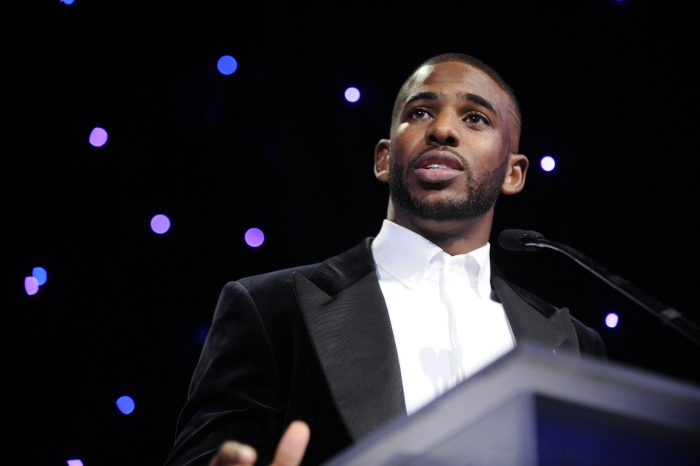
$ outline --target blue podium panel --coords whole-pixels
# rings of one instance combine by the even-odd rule
[[[560,353],[555,355],[548,350],[532,344],[521,344],[514,350],[408,417],[397,419],[327,462],[325,466],[392,466],[396,465],[447,466],[506,466],[661,465],[700,466],[700,387],[627,366]]]

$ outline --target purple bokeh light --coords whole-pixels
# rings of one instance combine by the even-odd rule
[[[89,141],[92,146],[97,147],[102,147],[107,141],[108,135],[106,130],[100,127],[95,127],[91,132],[89,137]]]
[[[157,214],[152,217],[150,224],[153,231],[158,234],[163,234],[169,231],[171,224],[170,220],[166,215],[162,214]]]
[[[30,296],[35,295],[39,290],[40,285],[38,279],[32,276],[29,276],[24,278],[24,285],[26,293]]]
[[[616,328],[619,323],[619,317],[616,313],[612,312],[606,315],[605,319],[605,323],[607,327],[612,328]]]
[[[345,91],[344,93],[345,99],[349,102],[353,103],[358,101],[360,98],[360,90],[355,87],[348,87]]]
[[[262,245],[265,239],[265,234],[259,229],[254,227],[247,230],[245,234],[245,241],[248,245],[248,246],[256,248]]]

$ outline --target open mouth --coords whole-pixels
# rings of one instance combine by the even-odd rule
[[[462,161],[452,153],[445,151],[430,151],[420,156],[414,165],[414,171],[419,180],[426,183],[441,183],[447,181],[460,175],[464,172],[465,167]]]

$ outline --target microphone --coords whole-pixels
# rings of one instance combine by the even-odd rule
[[[537,232],[529,230],[511,229],[505,229],[499,235],[498,240],[500,245],[505,249],[515,251],[540,251],[539,247],[535,245],[540,240],[544,239],[543,235]]]
[[[700,327],[686,318],[677,310],[648,295],[617,274],[613,273],[604,267],[575,249],[565,244],[546,239],[543,235],[535,231],[518,229],[505,229],[499,234],[498,239],[500,246],[507,250],[514,251],[538,251],[542,249],[551,249],[561,253],[568,257],[649,312],[658,318],[665,324],[677,331],[700,347]]]

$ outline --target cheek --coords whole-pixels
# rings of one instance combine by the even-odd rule
[[[422,141],[425,137],[426,125],[416,124],[403,123],[398,125],[395,132],[394,139],[411,143],[411,141],[415,142],[417,140]]]
[[[425,138],[424,130],[416,125],[401,124],[396,128],[396,132],[392,138],[392,153],[403,154],[404,158],[416,153],[421,149],[424,144]]]
[[[481,138],[475,138],[469,139],[465,146],[465,151],[469,158],[475,166],[490,169],[500,166],[507,157],[509,153],[509,149],[503,139],[494,135]]]

